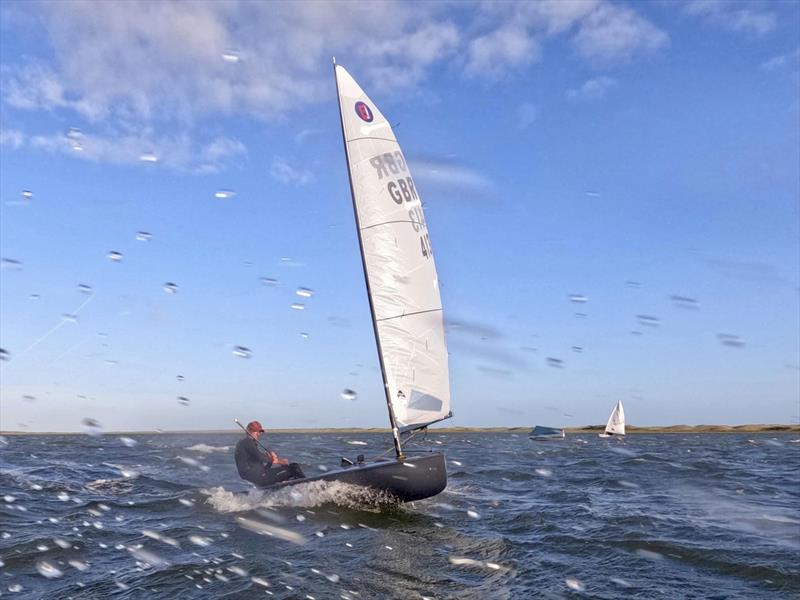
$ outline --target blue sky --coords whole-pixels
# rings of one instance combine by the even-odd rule
[[[799,257],[800,140],[800,5],[793,2],[574,2],[489,4],[445,3],[3,3],[0,9],[0,256],[0,344],[10,359],[0,363],[0,424],[3,429],[77,430],[88,416],[110,429],[228,428],[235,417],[277,427],[384,426],[387,422],[349,195],[330,59],[334,54],[393,122],[422,196],[439,272],[448,331],[455,426],[579,425],[604,422],[619,398],[632,424],[798,422],[800,388]],[[233,355],[235,345],[253,350],[249,359]],[[315,290],[311,299],[296,296],[298,286]],[[355,401],[339,396],[345,387],[359,392]]]

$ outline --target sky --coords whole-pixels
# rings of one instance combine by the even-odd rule
[[[275,427],[382,427],[388,424],[350,197],[330,58],[345,66],[393,124],[423,201],[440,280],[450,356],[453,426],[574,426],[604,423],[618,399],[624,402],[629,425],[797,423],[800,417],[800,2],[624,2],[571,0],[512,3],[423,2],[3,2],[0,6],[0,300],[0,430],[77,431],[88,417],[108,430],[229,429],[234,418]]]

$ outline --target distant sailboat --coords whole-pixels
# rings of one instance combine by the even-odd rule
[[[537,441],[556,440],[565,439],[565,433],[564,429],[536,425],[530,435],[530,439]]]
[[[609,418],[604,432],[598,435],[602,438],[607,438],[616,436],[620,437],[625,435],[625,416],[622,401],[618,401]]]

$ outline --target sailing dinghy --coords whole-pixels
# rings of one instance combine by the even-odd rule
[[[360,461],[318,476],[286,481],[269,487],[275,488],[322,480],[333,480],[368,487],[403,501],[412,501],[439,494],[447,485],[447,476],[444,455],[432,452],[409,457],[402,450],[403,437],[451,416],[448,360],[438,279],[420,197],[407,163],[389,122],[347,71],[333,60],[344,146],[358,239],[393,440],[395,457],[372,462]]]
[[[611,414],[605,428],[604,433],[598,434],[600,438],[621,437],[625,436],[625,416],[622,401],[618,401]]]

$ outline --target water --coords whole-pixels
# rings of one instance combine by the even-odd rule
[[[197,598],[271,596],[280,599],[451,598],[787,598],[800,593],[800,465],[798,434],[635,434],[623,442],[573,434],[564,441],[532,442],[524,434],[432,434],[418,447],[446,452],[450,479],[447,490],[435,498],[400,506],[377,505],[359,490],[335,483],[318,483],[274,493],[232,494],[246,488],[234,472],[232,452],[239,435],[204,435],[7,436],[0,452],[2,491],[14,500],[0,502],[0,594],[16,598]],[[376,455],[388,448],[388,434],[267,434],[276,452],[304,463],[309,474],[337,465],[341,456]],[[349,445],[356,438],[367,446]]]

